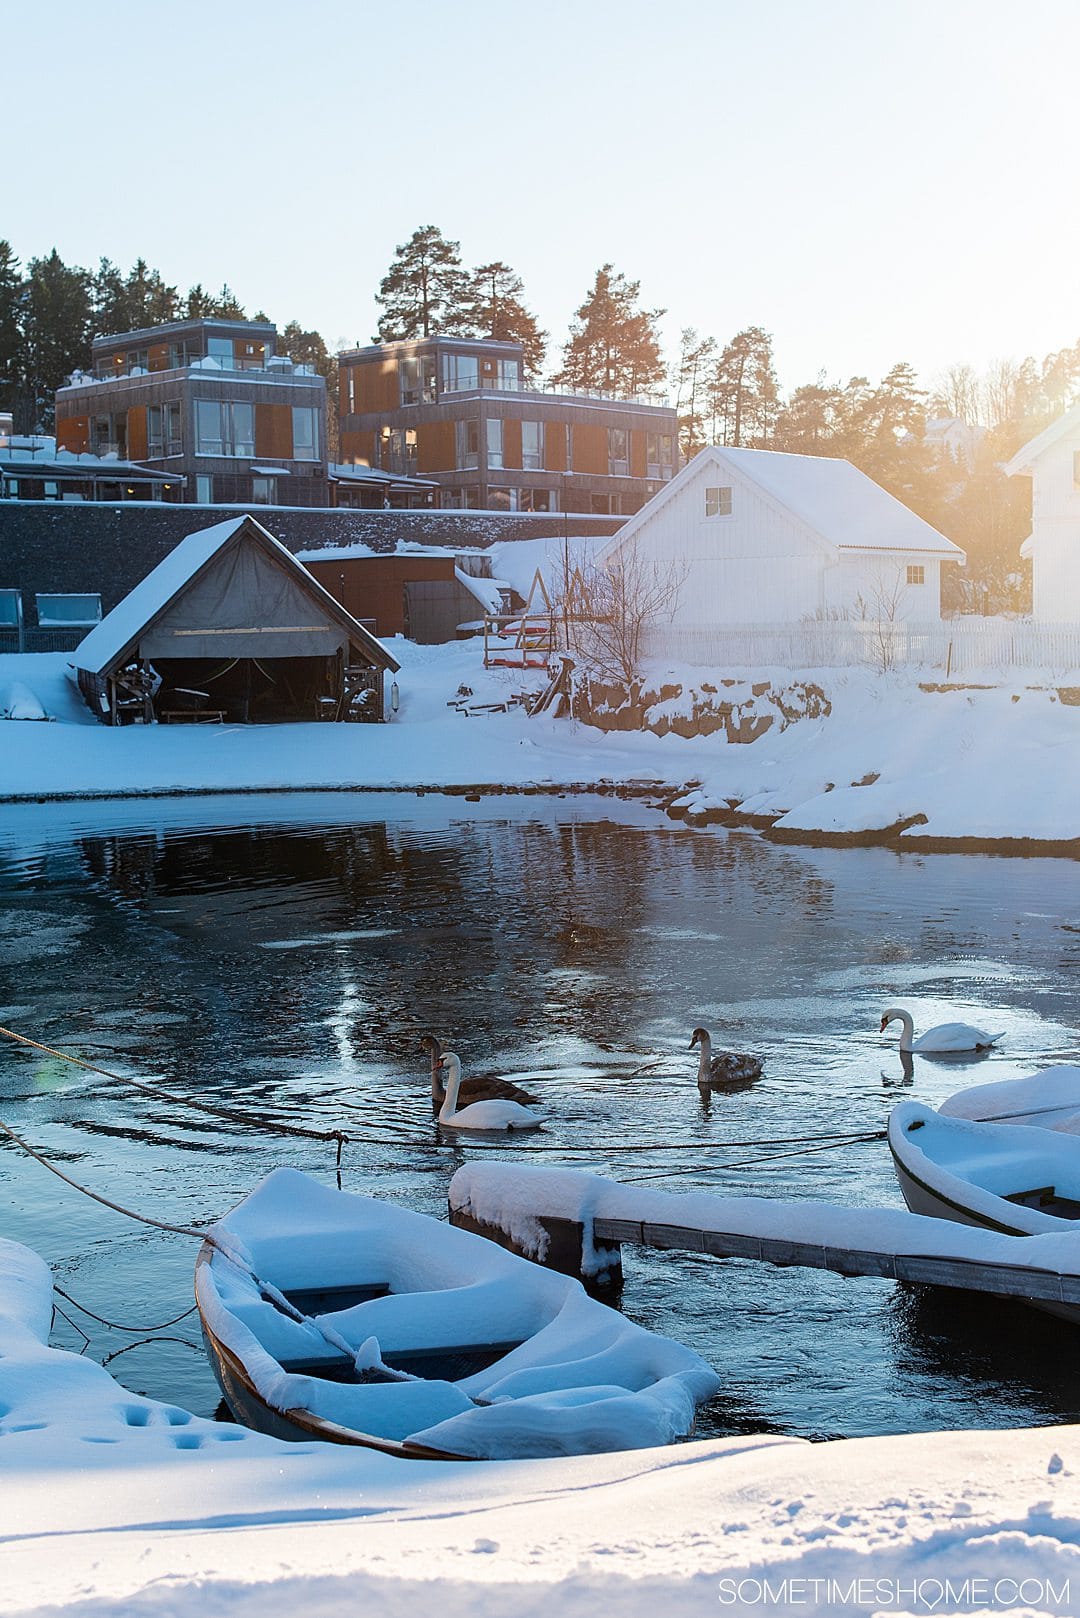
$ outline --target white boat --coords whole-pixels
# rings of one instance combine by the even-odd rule
[[[980,1122],[946,1116],[923,1104],[904,1101],[893,1110],[888,1122],[888,1140],[901,1190],[910,1211],[1016,1236],[1074,1232],[1080,1249],[1080,1137],[1010,1123]],[[1040,1303],[1035,1305],[1080,1324],[1080,1308]]]
[[[279,1437],[363,1445],[401,1456],[435,1459],[534,1457],[648,1447],[684,1438],[692,1431],[697,1406],[720,1388],[719,1378],[693,1350],[645,1330],[589,1296],[578,1281],[530,1263],[476,1235],[375,1198],[336,1191],[294,1170],[279,1169],[211,1230],[196,1264],[195,1291],[208,1352],[225,1400],[239,1422]]]
[[[1080,1133],[1080,1065],[1060,1064],[1023,1077],[967,1087],[948,1097],[938,1109],[943,1115],[976,1121],[1021,1124],[1067,1133]]]

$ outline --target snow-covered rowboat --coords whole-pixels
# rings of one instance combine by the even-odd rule
[[[1025,1125],[976,1121],[946,1116],[923,1104],[905,1101],[893,1110],[888,1123],[888,1139],[900,1188],[910,1211],[1013,1235],[1074,1234],[1080,1248],[1080,1137]],[[1080,1307],[1042,1303],[1035,1305],[1080,1324]]]
[[[692,1429],[697,1406],[720,1387],[714,1371],[689,1348],[647,1331],[590,1297],[576,1280],[536,1266],[480,1237],[378,1199],[335,1191],[294,1170],[279,1169],[213,1228],[196,1264],[195,1291],[209,1356],[227,1404],[241,1423],[280,1437],[364,1445],[402,1456],[451,1459],[531,1457],[649,1447],[686,1437]]]

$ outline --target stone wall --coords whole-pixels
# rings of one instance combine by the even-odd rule
[[[36,625],[36,593],[101,593],[103,612],[108,612],[189,533],[242,514],[242,509],[160,504],[98,504],[7,501],[0,503],[0,588],[21,588],[26,625]],[[563,535],[567,520],[562,514],[524,514],[434,510],[412,511],[352,511],[256,507],[252,514],[291,551],[363,544],[377,551],[391,552],[399,541],[465,547],[486,547],[496,542]],[[570,516],[576,532],[614,533],[625,519]]]
[[[685,737],[713,734],[723,729],[730,743],[751,743],[776,725],[781,731],[801,719],[824,717],[831,713],[831,703],[820,686],[796,680],[780,688],[768,680],[753,681],[716,677],[693,686],[674,682],[650,686],[639,681],[627,684],[584,678],[575,686],[572,710],[575,718],[606,731],[649,731],[661,736],[670,733]]]

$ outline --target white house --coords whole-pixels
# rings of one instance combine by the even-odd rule
[[[612,537],[601,556],[608,562],[633,546],[644,563],[670,564],[684,577],[672,623],[671,644],[720,626],[779,625],[844,618],[926,623],[940,618],[940,570],[943,562],[964,563],[965,553],[846,460],[712,446],[701,451]]]
[[[1033,570],[1033,619],[1054,623],[1080,621],[1080,403],[1031,440],[1004,467],[1006,474],[1029,476],[1032,480],[1032,532],[1021,548],[1021,555],[1031,558]]]

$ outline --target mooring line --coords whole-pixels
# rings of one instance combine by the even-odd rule
[[[297,1125],[279,1123],[268,1118],[256,1119],[235,1109],[193,1100],[157,1086],[115,1073],[32,1039],[0,1025],[0,1035],[26,1047],[36,1050],[157,1098],[167,1100],[184,1107],[284,1136],[311,1139],[336,1144],[336,1168],[340,1190],[342,1151],[349,1138],[343,1131],[321,1131]]]

